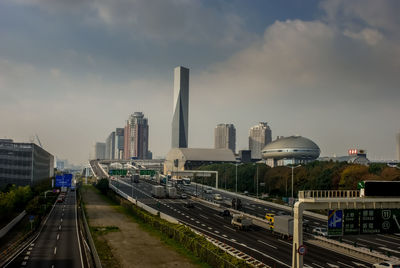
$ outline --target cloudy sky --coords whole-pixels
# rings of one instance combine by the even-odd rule
[[[207,0],[1,0],[0,6],[0,138],[12,138],[17,141],[29,141],[30,137],[37,133],[44,147],[59,158],[66,158],[76,164],[86,162],[95,141],[102,141],[117,127],[123,127],[130,113],[141,110],[149,120],[150,136],[150,149],[154,156],[164,156],[170,148],[173,93],[173,68],[180,65],[190,68],[189,147],[213,147],[213,130],[218,123],[233,123],[237,130],[237,149],[248,148],[248,129],[262,120],[270,124],[273,136],[301,135],[310,138],[320,146],[323,156],[344,155],[350,147],[366,149],[371,159],[393,159],[395,155],[395,135],[400,129],[400,1],[350,0],[315,1]]]

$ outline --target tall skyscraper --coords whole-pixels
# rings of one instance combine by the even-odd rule
[[[114,159],[115,149],[115,132],[111,132],[109,136],[107,138],[105,144],[105,159],[109,159],[112,160]]]
[[[267,123],[265,122],[260,122],[259,124],[250,128],[249,135],[249,150],[251,150],[251,157],[254,159],[261,159],[261,152],[264,147],[269,143],[272,141],[272,135],[271,130]]]
[[[235,153],[236,145],[236,130],[233,124],[218,124],[215,129],[214,132],[214,136],[215,140],[214,147],[216,149],[223,149],[221,148],[231,149],[233,153]]]
[[[172,129],[172,148],[188,148],[188,120],[189,98],[189,69],[179,66],[174,69],[174,95]]]
[[[123,155],[124,149],[124,128],[116,128],[115,135],[115,140],[114,157],[113,159],[121,160],[125,156]]]
[[[96,142],[94,148],[94,158],[97,159],[105,159],[105,150],[106,144],[102,142]]]
[[[399,133],[398,132],[396,136],[397,148],[397,160],[400,161],[400,132]]]
[[[140,159],[147,159],[148,155],[148,121],[141,112],[136,112],[130,116],[125,127],[124,134],[124,159],[129,159],[133,157]]]

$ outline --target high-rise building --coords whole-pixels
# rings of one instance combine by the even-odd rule
[[[188,148],[188,120],[189,98],[189,69],[179,66],[174,69],[174,95],[172,129],[172,148]]]
[[[221,148],[231,149],[233,153],[235,153],[236,145],[236,130],[233,124],[219,124],[215,127],[214,134],[215,141],[214,144],[214,148],[217,149],[223,149]]]
[[[147,159],[148,155],[148,119],[144,117],[143,112],[136,112],[130,116],[125,127],[124,134],[124,159],[130,159],[133,157],[139,159]]]
[[[397,160],[400,161],[400,132],[398,133],[397,134],[396,138],[397,144]]]
[[[107,138],[105,144],[106,145],[105,150],[105,159],[109,159],[112,160],[114,159],[115,149],[115,133],[114,131],[110,133],[110,134]]]
[[[124,143],[124,128],[116,128],[115,135],[115,142],[114,153],[114,157],[113,159],[119,160],[123,159]]]
[[[97,159],[105,159],[105,154],[106,144],[102,142],[96,142],[94,148],[94,158]]]
[[[265,122],[260,122],[259,124],[250,128],[249,135],[249,150],[251,150],[251,155],[252,159],[260,159],[262,158],[261,153],[262,149],[269,143],[272,141],[272,135],[271,130],[267,123]]]

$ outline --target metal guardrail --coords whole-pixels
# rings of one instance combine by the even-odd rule
[[[87,222],[86,216],[83,208],[81,207],[80,211],[81,210],[85,231],[89,242],[89,245],[91,249],[95,264],[95,267],[98,268],[102,268],[101,262],[99,257],[92,237],[91,234],[89,226]]]
[[[305,191],[298,191],[299,199],[316,198],[359,198],[360,196],[360,191],[358,190],[309,190]]]

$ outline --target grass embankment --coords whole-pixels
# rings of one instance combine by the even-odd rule
[[[100,197],[103,200],[119,213],[123,214],[135,223],[139,225],[140,229],[148,233],[152,236],[157,238],[161,241],[168,247],[179,253],[181,255],[189,259],[192,263],[204,268],[210,268],[211,266],[196,256],[189,250],[172,238],[145,222],[140,218],[136,215],[129,209],[122,206],[108,196],[104,195],[96,188],[92,186],[84,186],[84,190],[89,190],[89,188],[97,193]],[[91,232],[98,252],[99,257],[103,263],[107,263],[107,267],[118,267],[118,262],[112,263],[112,260],[115,260],[112,255],[111,249],[107,242],[103,237],[103,235],[111,231],[118,231],[118,229],[111,228],[111,226],[105,227],[106,229],[94,227],[90,227]],[[150,214],[153,217],[157,217]]]

